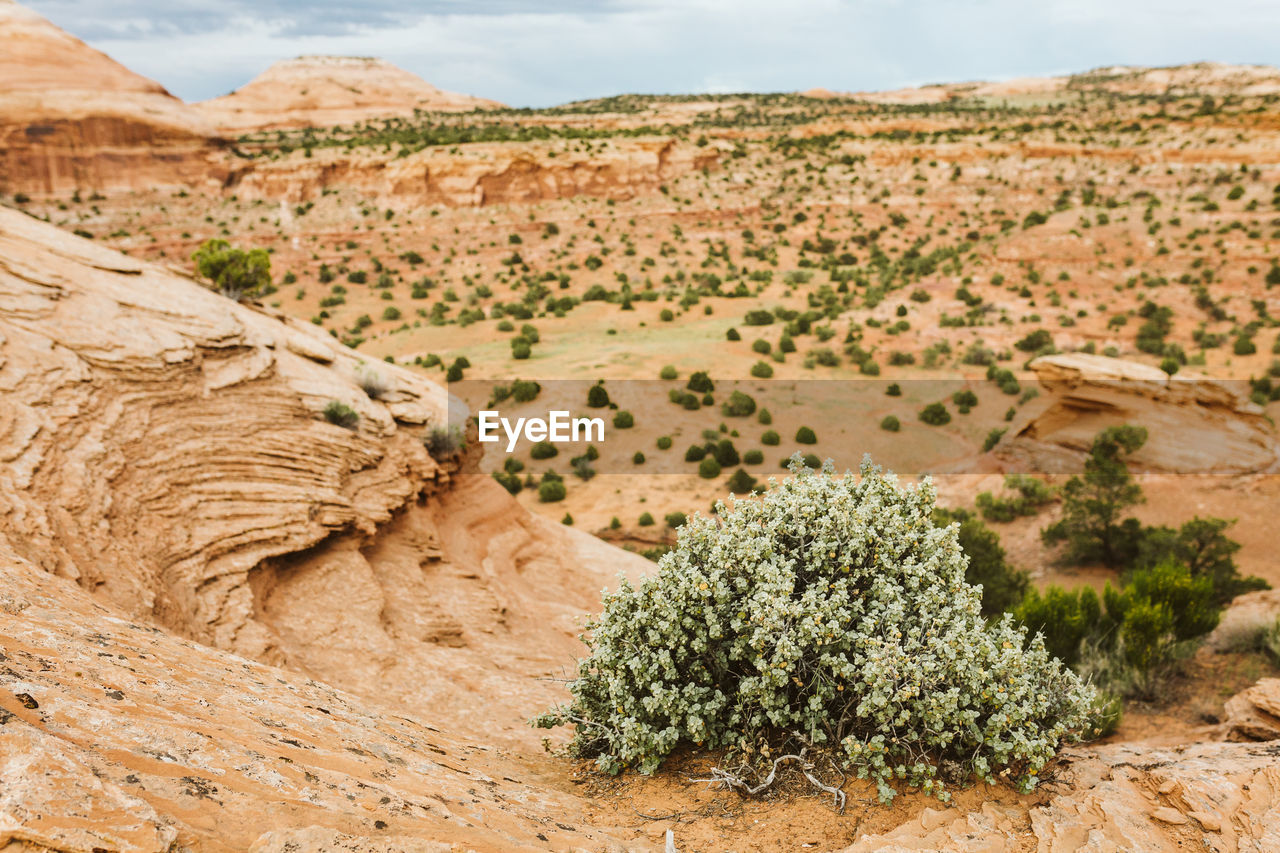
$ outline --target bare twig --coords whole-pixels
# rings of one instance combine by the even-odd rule
[[[833,796],[833,805],[839,812],[843,812],[847,799],[846,795],[840,788],[824,784],[811,773],[813,765],[805,759],[807,747],[798,754],[786,754],[775,759],[768,775],[760,784],[752,786],[739,776],[716,766],[711,769],[712,776],[708,779],[694,779],[690,781],[721,785],[726,789],[737,790],[751,796],[758,795],[774,784],[779,766],[784,762],[793,761],[799,764],[802,773],[811,784],[820,790]]]

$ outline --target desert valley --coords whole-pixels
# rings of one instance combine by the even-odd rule
[[[1280,850],[1280,563],[1274,550],[1280,476],[1280,69],[1210,63],[868,92],[622,95],[533,110],[443,90],[378,58],[310,56],[282,60],[226,96],[189,104],[11,0],[0,4],[0,851],[867,850]],[[939,507],[902,537],[954,534],[984,625],[1025,625],[1044,634],[1053,669],[1091,689],[1086,737],[1065,739],[1031,784],[964,765],[944,797],[903,769],[858,778],[853,765],[811,763],[750,795],[711,781],[814,738],[780,730],[756,742],[672,735],[657,770],[621,756],[638,723],[582,718],[586,620],[658,576],[671,580],[707,537],[815,482],[853,482],[865,454],[913,488],[930,477]],[[485,409],[515,419],[559,411],[602,420],[604,435],[570,442],[480,442],[475,414]],[[684,616],[710,614],[718,581],[709,569]],[[585,730],[614,727],[613,752],[581,749]],[[795,618],[772,637],[769,655],[799,643]],[[868,546],[872,567],[900,532],[889,526]],[[556,706],[573,732],[529,725]],[[798,657],[780,685],[807,694]],[[832,592],[853,559],[832,550]],[[732,605],[742,637],[759,617]]]

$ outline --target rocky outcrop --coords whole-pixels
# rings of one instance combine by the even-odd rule
[[[1109,426],[1132,424],[1148,428],[1147,444],[1128,458],[1136,470],[1215,474],[1238,474],[1271,470],[1280,453],[1275,429],[1260,407],[1249,401],[1247,383],[1180,375],[1169,377],[1160,369],[1124,360],[1080,354],[1044,356],[1030,363],[1044,393],[1024,408],[994,452],[1008,469],[1045,472],[1077,471],[1096,434]]]
[[[603,833],[584,826],[574,799],[529,779],[523,767],[490,747],[460,739],[418,718],[298,675],[173,637],[148,624],[122,618],[69,581],[40,570],[9,548],[0,531],[0,850],[35,851],[307,850],[600,849]]]
[[[1238,741],[1271,741],[1280,740],[1280,678],[1266,678],[1228,700],[1225,706],[1225,716],[1222,727],[1227,739]]]
[[[422,441],[431,428],[444,425],[450,400],[445,390],[408,370],[379,362],[367,364],[314,327],[226,299],[177,275],[106,250],[13,211],[0,210],[0,508],[0,522],[13,549],[36,567],[73,580],[131,619],[150,621],[201,643],[302,671],[406,707],[431,708],[435,718],[503,740],[537,741],[522,722],[560,695],[555,684],[536,680],[571,667],[578,648],[576,618],[598,606],[598,592],[621,569],[641,570],[650,565],[575,531],[531,517],[488,477],[470,473],[456,460],[431,458]],[[360,413],[355,430],[331,424],[320,413],[334,400]],[[473,709],[475,695],[508,697]]]
[[[1036,850],[1045,853],[1133,850],[1174,851],[1192,848],[1234,853],[1280,849],[1280,744],[1195,744],[1176,749],[1158,749],[1126,743],[1092,750],[1070,750],[1063,754],[1041,801],[1015,805],[990,803],[975,811],[925,809],[921,815],[883,834],[863,837],[843,853],[870,851],[1007,851]]]
[[[716,166],[719,152],[667,138],[622,138],[610,141],[589,153],[559,151],[553,156],[548,145],[524,143],[467,145],[460,150],[428,149],[402,158],[369,149],[316,149],[310,158],[299,152],[279,160],[257,160],[235,168],[225,188],[243,198],[283,199],[295,204],[319,197],[328,186],[355,187],[395,204],[465,206],[528,203],[582,195],[621,199],[656,190],[660,184],[692,171]]]
[[[413,74],[375,57],[304,56],[277,62],[245,86],[225,96],[194,104],[195,109],[221,130],[234,134],[266,130],[347,125],[377,118],[414,116],[415,111],[436,112],[459,112],[503,107],[497,101],[440,90]]]
[[[212,156],[221,142],[211,124],[156,83],[134,73],[11,0],[0,0],[0,39],[6,47],[0,57],[0,193],[57,194],[81,190],[135,189],[202,184],[223,170]]]

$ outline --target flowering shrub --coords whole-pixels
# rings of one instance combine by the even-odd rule
[[[572,702],[534,720],[539,727],[574,726],[571,750],[611,774],[631,766],[650,774],[680,742],[761,757],[790,739],[827,749],[858,775],[876,782],[882,800],[893,798],[895,780],[948,799],[944,777],[992,779],[1004,767],[1028,790],[1060,744],[1086,728],[1094,693],[1008,617],[989,628],[980,612],[980,590],[965,583],[966,562],[954,526],[931,523],[936,493],[928,480],[911,489],[864,460],[860,477],[837,478],[829,461],[819,472],[804,467],[797,455],[791,462],[792,477],[771,485],[762,497],[715,507],[720,521],[696,515],[680,532],[677,547],[661,559],[656,575],[605,595],[603,612],[583,635],[591,650],[571,685]]]

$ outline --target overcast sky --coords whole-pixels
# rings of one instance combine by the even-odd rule
[[[1115,64],[1165,65],[1202,60],[1280,65],[1280,0],[804,0],[550,0],[544,3],[509,0],[26,0],[24,4],[188,101],[231,92],[278,59],[312,53],[381,56],[445,89],[493,98],[515,106],[545,106],[582,98],[623,93],[791,91],[820,86],[836,90],[872,90],[935,82],[1056,74]]]

